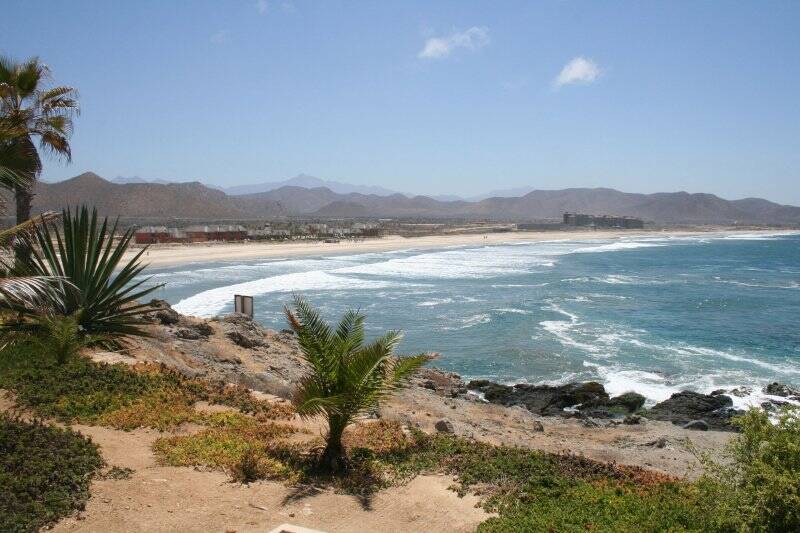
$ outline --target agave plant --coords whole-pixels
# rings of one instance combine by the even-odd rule
[[[308,374],[303,378],[293,400],[297,412],[303,417],[324,416],[328,425],[325,448],[319,463],[323,469],[335,472],[345,465],[342,438],[345,429],[365,412],[378,406],[381,401],[406,383],[419,368],[434,357],[430,354],[402,357],[394,357],[394,351],[402,336],[398,331],[389,331],[369,344],[364,345],[364,314],[351,310],[344,315],[335,332],[303,298],[295,296],[293,310],[286,306],[285,311],[289,324],[297,334],[302,353],[309,366]]]
[[[117,223],[109,227],[107,218],[99,221],[96,209],[90,210],[85,206],[79,208],[74,215],[69,208],[62,213],[63,229],[54,228],[47,224],[37,226],[31,240],[31,252],[26,266],[31,273],[40,276],[53,276],[68,281],[76,290],[63,290],[58,305],[57,314],[74,317],[82,331],[87,334],[114,337],[146,334],[141,328],[143,314],[152,310],[150,305],[138,301],[161,286],[142,288],[147,279],[136,280],[146,266],[139,261],[147,248],[143,249],[122,265],[123,256],[130,246],[134,234],[132,229],[123,232],[121,237],[115,242]]]

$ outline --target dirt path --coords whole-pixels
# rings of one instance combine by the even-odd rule
[[[115,531],[138,532],[168,531],[227,532],[269,531],[284,522],[329,532],[354,532],[367,531],[394,532],[425,531],[458,532],[474,531],[475,527],[489,516],[476,506],[478,499],[473,496],[459,497],[448,488],[452,480],[438,476],[419,476],[406,485],[381,491],[368,502],[355,497],[325,491],[309,494],[299,494],[280,483],[267,481],[244,485],[230,483],[224,473],[158,465],[151,450],[152,444],[162,433],[144,429],[127,432],[92,426],[74,426],[76,430],[88,436],[101,447],[102,453],[109,465],[135,469],[130,478],[97,480],[91,485],[92,496],[84,512],[58,523],[53,531],[111,532]]]

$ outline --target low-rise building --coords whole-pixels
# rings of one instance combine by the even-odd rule
[[[152,244],[165,243],[184,242],[188,239],[185,232],[177,228],[168,228],[164,226],[145,226],[135,230],[134,239],[137,244]]]
[[[563,218],[563,224],[572,226],[587,227],[615,228],[634,229],[640,229],[644,227],[644,221],[638,218],[627,216],[593,215],[574,213],[564,213]]]
[[[247,237],[247,229],[240,225],[196,225],[187,227],[185,230],[189,242],[222,241],[232,241],[245,240]]]

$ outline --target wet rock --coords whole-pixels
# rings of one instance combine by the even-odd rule
[[[632,413],[640,409],[645,404],[645,397],[642,395],[635,392],[628,392],[621,395],[611,398],[605,405],[610,408],[621,408],[627,410],[627,412]]]
[[[784,384],[777,382],[773,382],[763,389],[764,393],[775,396],[785,397],[792,400],[800,401],[800,389]]]
[[[435,425],[436,430],[441,433],[454,433],[454,428],[452,422],[447,419],[442,419],[437,421]]]
[[[704,431],[709,431],[709,424],[702,420],[693,420],[682,426],[685,429]]]
[[[773,413],[778,411],[785,406],[792,404],[787,401],[782,401],[770,399],[761,403],[760,405],[765,411]]]
[[[572,383],[560,386],[519,384],[512,386],[502,385],[486,380],[473,380],[466,385],[468,389],[481,392],[487,401],[507,406],[522,405],[532,412],[548,416],[564,414],[564,408],[578,405],[586,409],[605,405],[609,398],[603,386],[596,382]]]
[[[668,421],[681,425],[697,420],[703,420],[711,429],[728,430],[734,430],[730,423],[730,418],[742,413],[732,408],[732,400],[729,396],[720,394],[715,396],[703,394],[691,391],[683,391],[674,394],[668,399],[653,406],[647,413],[646,417],[658,420]]]

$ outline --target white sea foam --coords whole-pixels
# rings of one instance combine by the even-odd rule
[[[532,312],[528,310],[516,308],[496,308],[491,310],[498,313],[507,314],[505,313],[512,314],[521,314],[525,315],[532,314]]]
[[[456,326],[446,326],[441,329],[445,330],[456,330],[467,329],[478,325],[487,323],[491,322],[491,316],[486,313],[480,313],[459,319],[459,324]]]
[[[430,307],[439,305],[453,302],[453,298],[441,298],[437,299],[433,299],[417,303],[417,306],[422,307]]]
[[[732,399],[734,408],[741,409],[760,406],[765,401],[787,402],[799,406],[800,402],[764,393],[763,388],[770,381],[763,379],[753,379],[735,372],[718,371],[713,373],[695,374],[688,374],[668,378],[657,373],[633,369],[626,369],[616,365],[606,366],[586,361],[583,366],[593,369],[609,394],[613,396],[632,391],[638,392],[646,397],[648,406],[666,400],[673,394],[685,390],[692,390],[704,394],[708,394],[716,390],[725,390]],[[729,394],[732,389],[739,389],[739,394]]]
[[[567,317],[570,320],[550,320],[542,321],[538,324],[556,338],[562,345],[574,347],[588,352],[597,354],[601,352],[602,348],[594,344],[590,344],[577,339],[572,333],[581,323],[578,316],[565,310],[556,304],[552,303],[544,309],[559,313]]]
[[[751,233],[733,234],[725,235],[722,239],[729,240],[773,240],[789,236],[800,234],[800,232],[786,231],[784,232],[767,232]]]
[[[596,246],[576,248],[572,253],[599,253],[630,250],[642,248],[659,247],[666,246],[666,244],[659,244],[654,242],[638,241],[619,241]]]
[[[336,275],[322,271],[312,271],[279,275],[247,282],[215,288],[198,293],[175,304],[174,309],[183,314],[194,315],[204,317],[214,316],[231,304],[234,294],[245,294],[253,296],[265,295],[269,293],[332,290],[352,290],[377,289],[405,285],[386,281],[367,280]]]

